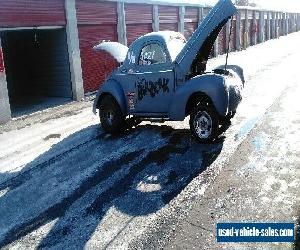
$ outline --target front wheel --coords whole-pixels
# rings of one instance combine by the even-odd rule
[[[100,119],[101,125],[104,131],[112,134],[120,132],[125,129],[126,126],[125,121],[125,117],[119,105],[113,97],[108,95],[109,96],[105,96],[101,102],[99,112]]]
[[[212,141],[217,138],[218,135],[219,123],[218,115],[213,106],[209,105],[205,105],[199,104],[192,111],[190,117],[190,128],[192,133],[196,138],[199,142],[204,143],[211,141]]]

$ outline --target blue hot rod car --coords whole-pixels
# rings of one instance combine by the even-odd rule
[[[210,55],[215,41],[222,28],[226,23],[237,11],[235,7],[230,0],[220,0],[209,13],[192,35],[187,42],[179,32],[165,31],[153,32],[136,39],[129,48],[117,42],[103,42],[96,46],[95,50],[104,50],[110,53],[122,65],[110,75],[99,89],[94,104],[94,112],[99,109],[100,119],[103,130],[109,133],[116,133],[125,128],[126,120],[160,120],[183,121],[185,117],[190,116],[190,129],[195,137],[202,142],[213,140],[217,137],[219,129],[223,122],[233,117],[241,98],[241,92],[244,84],[243,71],[240,67],[232,65],[221,66],[211,72],[206,72],[206,63]]]

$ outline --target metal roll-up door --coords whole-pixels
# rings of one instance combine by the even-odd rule
[[[218,36],[218,52],[220,55],[225,53],[227,51],[226,40],[226,26],[224,26],[221,30]]]
[[[250,44],[252,45],[256,44],[256,40],[254,40],[256,35],[256,21],[254,16],[253,19],[249,19],[250,25],[249,23],[249,28]]]
[[[190,37],[198,26],[198,24],[194,22],[189,22],[191,23],[185,23],[185,28],[184,35],[186,39],[189,39]]]
[[[66,23],[64,4],[64,0],[28,0],[24,1],[12,0],[0,0],[0,27],[9,27],[44,26],[50,26],[55,25],[64,26]]]
[[[33,96],[64,97],[68,98],[72,97],[70,74],[66,36],[65,29],[59,29],[55,30],[33,30],[11,31],[3,32],[2,37],[3,48],[5,59],[6,71],[9,93],[12,102],[20,97]]]
[[[127,38],[128,45],[129,45],[137,38],[145,34],[152,32],[152,5],[138,4],[126,4],[125,7],[126,26]]]
[[[117,31],[112,26],[108,25],[94,25],[92,26],[83,26],[79,27],[80,46],[84,87],[85,92],[91,92],[97,90],[107,77],[118,65],[116,61],[109,55],[104,52],[95,51],[91,48],[103,40],[117,41]]]
[[[172,6],[166,6],[162,5],[164,6],[159,6],[158,10],[159,12],[159,19],[160,23],[159,28],[161,30],[167,30],[178,31],[179,11],[178,7]]]
[[[108,24],[116,24],[117,22],[117,3],[115,2],[108,2],[93,0],[77,0],[76,2],[77,20],[79,25],[87,25]]]
[[[72,97],[72,93],[71,84],[69,63],[68,54],[68,50],[66,38],[66,33],[64,29],[60,29],[56,30],[42,30],[37,33],[37,42],[38,42],[35,55],[35,68],[38,69],[35,78],[35,83],[37,88],[40,89],[41,95],[49,96],[62,97]]]
[[[256,44],[259,43],[259,14],[260,16],[259,12],[255,12],[256,25],[255,29],[256,35]]]
[[[77,16],[79,36],[82,70],[85,93],[94,91],[98,89],[100,84],[102,84],[106,78],[118,65],[116,61],[106,53],[93,50],[93,47],[100,42],[104,40],[109,41],[118,41],[117,30],[117,2],[103,2],[95,0],[77,0],[76,3]]]
[[[185,10],[185,16],[184,20],[185,26],[185,30],[184,34],[187,39],[189,38],[198,26],[199,16],[199,8],[197,7],[186,7]]]
[[[127,43],[129,47],[131,43],[139,37],[148,33],[152,32],[152,24],[144,24],[136,25],[130,24],[126,26],[127,32]]]
[[[284,34],[284,25],[283,14],[281,13],[280,14],[280,15],[279,19],[280,17],[279,22],[279,36],[283,36]]]
[[[230,47],[230,51],[235,51],[237,47],[236,44],[236,37],[237,39],[236,32],[237,28],[236,23],[236,18],[234,15],[234,20],[232,22],[231,32]]]

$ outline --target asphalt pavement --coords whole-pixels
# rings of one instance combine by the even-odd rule
[[[169,237],[169,241],[163,248],[168,249],[275,249],[294,249],[295,245],[288,243],[277,244],[273,243],[239,243],[216,243],[216,224],[222,222],[276,222],[299,223],[300,211],[300,138],[299,134],[300,128],[300,105],[295,104],[300,95],[300,85],[296,78],[289,80],[289,86],[268,110],[261,121],[257,124],[231,157],[226,165],[202,197],[194,202],[193,207],[185,219],[180,224],[173,235]],[[300,243],[298,239],[298,248]]]
[[[298,137],[300,115],[297,100],[299,93],[298,67],[300,32],[261,44],[240,52],[231,53],[228,63],[241,65],[245,71],[246,83],[243,100],[231,125],[215,143],[202,145],[196,142],[190,135],[187,118],[184,122],[167,122],[163,124],[151,124],[146,122],[120,136],[110,136],[103,133],[98,123],[98,117],[91,113],[91,102],[74,103],[17,119],[0,128],[0,247],[16,249],[30,248],[81,249],[172,248],[223,249],[268,249],[260,245],[216,245],[214,233],[215,223],[219,221],[232,220],[297,221],[299,202],[299,141]],[[225,57],[221,56],[208,62],[211,68],[224,63]]]

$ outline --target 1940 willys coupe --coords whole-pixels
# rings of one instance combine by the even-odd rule
[[[211,72],[206,72],[206,63],[209,57],[215,41],[222,28],[226,23],[237,11],[235,7],[230,0],[220,0],[214,7],[194,32],[187,42],[182,34],[177,32],[167,31],[153,32],[136,39],[129,48],[117,42],[103,42],[96,46],[95,50],[104,50],[112,55],[121,65],[110,75],[99,89],[94,102],[94,114],[98,108],[103,130],[109,133],[115,133],[124,129],[127,120],[158,120],[183,121],[185,117],[190,116],[190,128],[194,136],[201,142],[213,141],[218,135],[218,131],[223,121],[232,118],[241,100],[241,93],[244,83],[243,71],[239,66],[229,65],[221,66]]]

